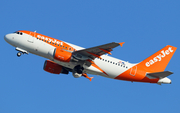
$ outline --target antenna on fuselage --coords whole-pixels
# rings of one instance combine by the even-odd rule
[[[34,36],[35,38],[36,29],[34,32]]]

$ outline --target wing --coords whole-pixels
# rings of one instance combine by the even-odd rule
[[[101,58],[100,56],[107,53],[111,55],[111,53],[109,53],[113,50],[112,49],[120,45],[122,48],[122,46],[124,43],[125,42],[119,43],[114,42],[110,43],[94,47],[90,48],[77,51],[76,50],[73,54],[76,56],[81,56],[92,59],[95,59],[96,57]]]

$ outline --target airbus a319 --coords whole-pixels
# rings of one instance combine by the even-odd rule
[[[44,70],[50,73],[57,74],[67,74],[72,71],[72,75],[76,78],[78,78],[82,76],[89,79],[91,81],[93,77],[90,77],[86,74],[99,75],[109,78],[134,82],[140,82],[153,83],[162,84],[162,83],[166,84],[170,84],[171,80],[166,77],[174,73],[168,71],[164,71],[170,60],[175,52],[177,48],[169,45],[166,46],[154,54],[139,63],[130,63],[110,56],[105,54],[110,54],[113,49],[118,46],[123,46],[124,42],[118,43],[114,42],[94,47],[88,48],[86,49],[76,45],[43,35],[35,32],[21,30],[16,32],[5,35],[4,39],[6,42],[15,47],[18,52],[17,55],[19,57],[23,54],[27,54],[31,53],[45,58],[50,59],[45,61],[44,66]]]

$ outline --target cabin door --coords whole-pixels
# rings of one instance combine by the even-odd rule
[[[130,71],[130,75],[135,76],[137,71],[137,66],[133,66]]]

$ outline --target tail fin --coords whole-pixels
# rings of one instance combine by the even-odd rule
[[[160,72],[164,71],[167,65],[175,52],[177,48],[169,45],[167,45],[167,46],[157,52],[149,57],[138,64],[138,66],[139,66],[144,69],[148,72]]]

